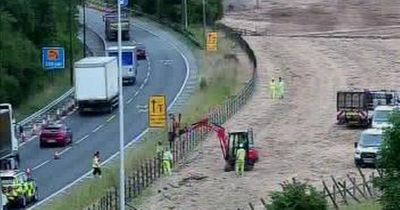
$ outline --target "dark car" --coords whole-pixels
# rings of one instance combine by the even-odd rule
[[[144,46],[145,45],[139,44],[137,44],[137,48],[136,53],[137,60],[146,60],[147,58],[146,54],[146,50]]]
[[[65,146],[72,143],[73,139],[72,135],[72,131],[64,124],[60,123],[56,124],[52,124],[46,125],[42,128],[40,136],[40,147],[42,147],[50,145],[58,145]]]

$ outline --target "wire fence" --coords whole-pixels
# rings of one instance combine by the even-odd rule
[[[241,34],[223,25],[218,25],[218,29],[225,33],[225,36],[234,39],[247,54],[252,64],[253,75],[247,82],[245,86],[240,90],[238,94],[229,97],[221,104],[211,108],[204,118],[210,123],[223,124],[241,109],[252,95],[255,88],[257,63],[254,53],[247,43],[242,37]],[[126,201],[126,207],[132,209],[136,208],[127,203],[138,196],[155,181],[163,176],[162,161],[159,155],[149,159],[140,161],[139,168],[126,175],[125,183]],[[178,136],[173,145],[173,166],[177,166],[179,162],[183,160],[188,154],[192,152],[201,141],[205,140],[209,130],[203,127],[196,127],[190,130],[186,130]],[[88,210],[103,210],[120,209],[119,196],[119,191],[117,187],[114,187],[105,192],[104,196],[85,209]]]
[[[373,172],[366,176],[358,167],[359,175],[354,175],[347,174],[345,179],[337,180],[334,176],[330,176],[332,182],[322,181],[322,188],[321,192],[328,201],[328,205],[332,208],[337,210],[341,209],[341,207],[355,203],[360,203],[364,200],[368,200],[375,199],[380,196],[380,191],[373,184],[376,178],[380,176],[380,173]],[[259,204],[249,202],[248,205],[251,210],[257,209],[255,207],[262,206],[259,209],[263,208],[267,210],[269,205],[267,203],[262,197]],[[282,188],[284,188],[286,184],[281,184]],[[294,178],[291,182],[297,182]]]

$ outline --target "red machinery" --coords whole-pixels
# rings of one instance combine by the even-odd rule
[[[190,129],[195,129],[200,127],[204,127],[217,133],[217,136],[219,140],[222,153],[226,163],[224,170],[229,171],[234,170],[235,163],[236,157],[236,152],[240,144],[243,144],[246,153],[245,170],[252,170],[253,166],[257,162],[259,158],[257,150],[255,149],[252,128],[246,131],[234,132],[229,132],[227,135],[225,128],[217,124],[209,122],[207,118],[201,121],[194,123]]]

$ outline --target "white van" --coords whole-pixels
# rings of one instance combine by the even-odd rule
[[[377,154],[381,146],[383,137],[383,130],[381,129],[372,128],[370,129],[365,130],[361,133],[359,141],[355,143],[355,152],[354,156],[355,164],[358,167],[362,167],[367,165],[371,165],[375,166],[376,161],[378,156]]]
[[[394,106],[390,106],[384,105],[382,106],[378,106],[374,109],[372,119],[372,128],[382,129],[385,128],[393,126],[389,123],[389,119],[390,115],[394,109]]]

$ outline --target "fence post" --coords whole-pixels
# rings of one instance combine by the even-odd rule
[[[157,178],[157,170],[158,172],[157,165],[157,157],[153,158],[153,175],[155,181]]]
[[[140,165],[141,173],[141,181],[142,181],[141,185],[141,189],[144,189],[146,185],[145,184],[145,175],[143,161]]]
[[[136,171],[136,181],[137,187],[136,185],[137,189],[137,194],[139,195],[141,192],[142,188],[141,179],[140,169],[139,167]]]
[[[114,200],[115,204],[114,204],[116,208],[114,209],[119,209],[119,197],[118,199],[119,195],[118,197],[118,191],[117,187],[114,187]]]
[[[331,200],[334,206],[334,207],[336,210],[339,209],[339,208],[336,202],[335,193],[335,187],[333,187],[333,193],[330,192],[325,182],[326,181],[322,181],[323,186],[325,190],[327,193],[327,194]]]

